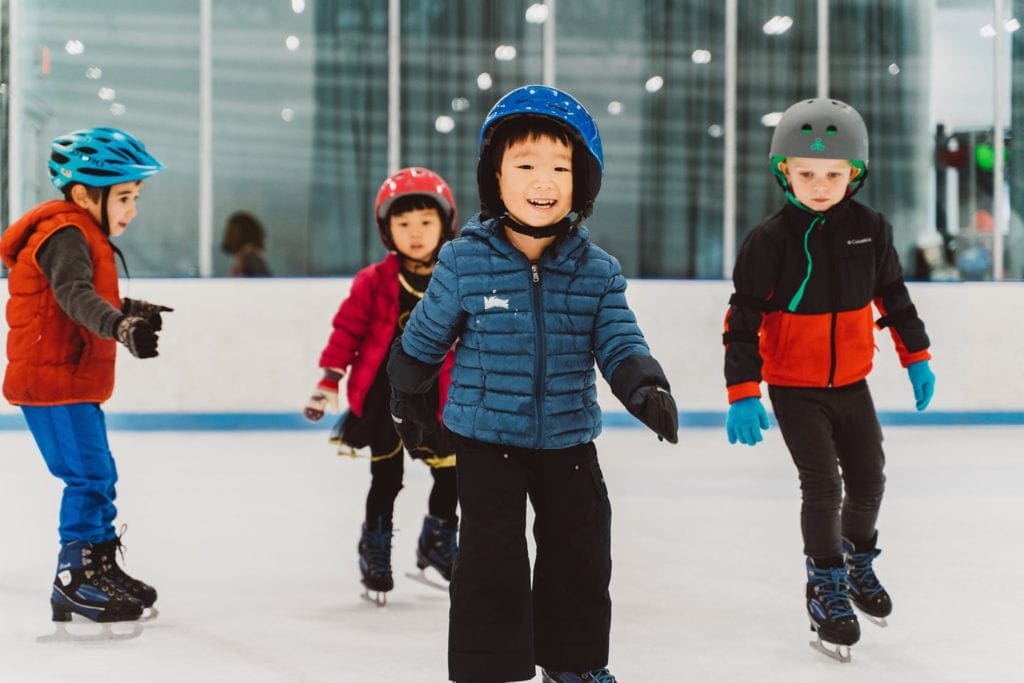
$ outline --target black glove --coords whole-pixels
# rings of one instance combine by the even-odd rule
[[[143,300],[138,300],[127,298],[122,299],[121,311],[125,316],[136,317],[140,317],[146,319],[154,332],[162,330],[162,312],[173,312],[173,308],[151,303]]]
[[[125,346],[133,356],[140,358],[149,358],[158,356],[157,346],[158,338],[150,322],[143,317],[125,316],[120,319],[116,327],[116,339]]]
[[[429,404],[426,394],[414,394],[405,392],[392,388],[390,403],[390,408],[396,431],[404,443],[406,448],[410,450],[420,445],[423,440],[423,436],[434,432],[437,426],[437,421],[435,413]]]
[[[673,444],[678,443],[678,412],[675,401],[669,391],[662,387],[654,385],[640,386],[633,394],[627,405],[627,409],[657,434],[659,441],[666,440]]]

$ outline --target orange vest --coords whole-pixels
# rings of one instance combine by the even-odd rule
[[[92,283],[97,294],[120,310],[118,275],[111,243],[89,213],[72,203],[60,200],[52,200],[38,205],[6,230],[0,239],[0,256],[10,271],[8,280],[10,296],[6,312],[9,329],[7,344],[8,363],[3,384],[4,397],[13,405],[52,405],[87,402],[100,404],[111,396],[114,383],[116,340],[99,337],[86,328],[72,321],[60,307],[36,259],[39,249],[54,232],[63,227],[72,226],[81,231],[86,240],[91,257],[93,272]]]

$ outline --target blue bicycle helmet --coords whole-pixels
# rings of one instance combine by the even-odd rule
[[[131,135],[115,128],[98,127],[74,131],[53,140],[48,164],[51,183],[61,191],[72,182],[94,187],[107,187],[122,183],[142,180],[163,170],[164,166],[147,152],[143,144]]]
[[[493,153],[490,147],[495,132],[509,117],[532,115],[549,117],[563,124],[574,141],[579,160],[574,165],[574,192],[572,210],[577,213],[576,224],[591,214],[595,200],[600,188],[603,172],[603,153],[600,135],[595,121],[582,104],[566,92],[553,87],[538,85],[526,85],[511,91],[502,97],[492,108],[486,117],[480,132],[478,146],[478,184],[482,212],[489,217],[499,217],[505,210],[498,191]]]

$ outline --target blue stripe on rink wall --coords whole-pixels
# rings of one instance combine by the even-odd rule
[[[106,413],[107,429],[122,431],[292,431],[297,430],[328,431],[337,418],[329,416],[319,423],[311,423],[298,413]],[[921,413],[909,411],[879,411],[879,418],[883,426],[1024,426],[1024,411],[938,411]],[[680,414],[680,426],[686,428],[724,428],[726,411],[685,411]],[[642,424],[626,411],[607,411],[603,417],[604,426],[610,428],[640,428]],[[19,414],[0,415],[0,431],[27,430],[24,418]]]

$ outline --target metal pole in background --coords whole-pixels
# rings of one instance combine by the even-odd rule
[[[547,16],[542,29],[542,58],[543,84],[552,87],[556,85],[555,23],[556,7],[556,0],[544,0],[544,4],[548,10]]]
[[[1002,0],[994,0],[993,7],[995,33],[994,48],[994,115],[993,138],[994,163],[993,170],[993,279],[997,281],[1004,279],[1003,228],[1007,220],[1004,204],[1005,192],[1004,138],[1005,134],[1004,125],[1005,115],[1004,100],[1009,82],[1007,63],[1006,31]]]
[[[210,277],[212,272],[213,226],[213,182],[212,159],[213,150],[212,119],[212,0],[200,0],[199,33],[199,129],[198,133],[199,169],[198,217],[199,227],[199,276]]]
[[[737,44],[737,0],[726,0],[725,23],[724,143],[723,188],[723,247],[722,278],[729,279],[735,259],[736,241],[735,229],[736,219],[736,138]]]
[[[23,131],[20,77],[20,52],[12,47],[17,43],[19,21],[17,2],[7,2],[8,16],[7,50],[8,68],[6,85],[7,131]],[[23,182],[22,167],[23,153],[22,136],[8,134],[6,153],[5,183],[7,218],[20,216],[23,212],[22,202]],[[6,222],[1,227],[6,228]]]
[[[817,66],[817,98],[825,98],[829,96],[830,85],[829,80],[829,11],[828,0],[817,0],[817,31],[818,43]]]
[[[388,141],[388,162],[389,174],[396,172],[401,166],[401,8],[400,0],[389,0],[388,13],[388,121],[387,129]]]

